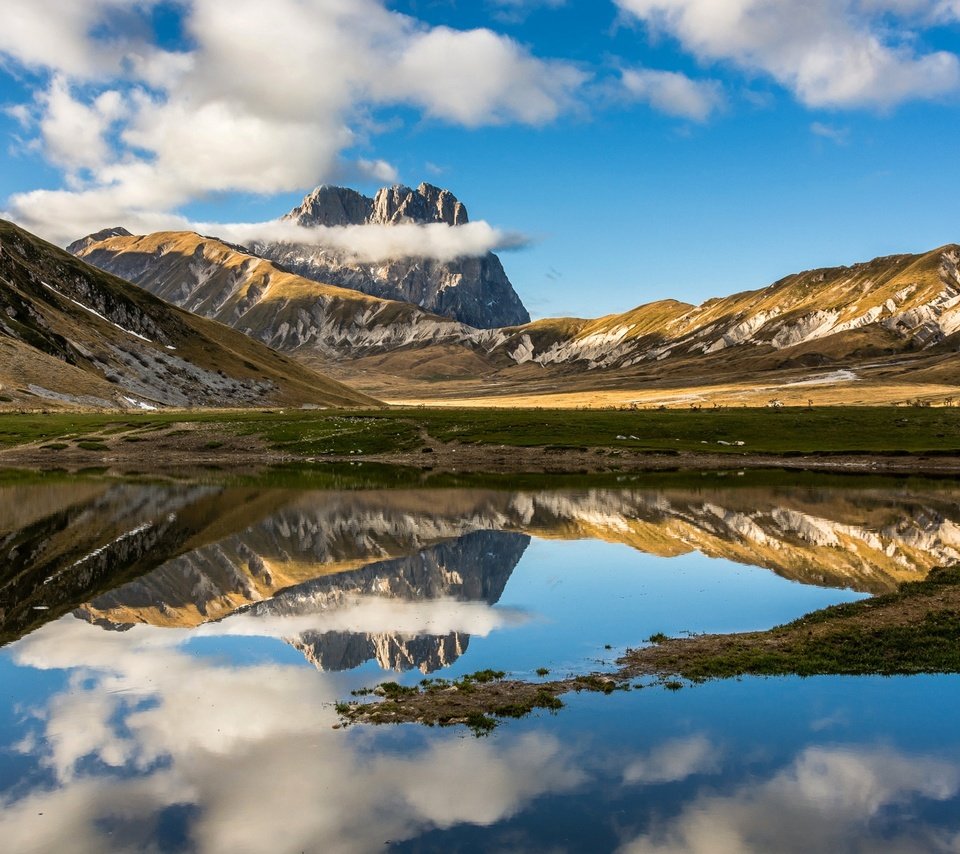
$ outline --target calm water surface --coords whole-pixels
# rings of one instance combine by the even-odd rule
[[[827,605],[878,593],[960,559],[960,486],[940,481],[722,477],[634,480],[628,488],[571,491],[449,490],[315,491],[198,482],[160,485],[91,478],[0,486],[0,797],[0,838],[3,851],[351,852],[356,851],[960,851],[960,677],[748,679],[668,690],[651,686],[609,696],[569,696],[565,710],[504,723],[485,739],[464,730],[412,726],[336,729],[335,701],[390,678],[412,685],[429,674],[451,677],[493,666],[530,679],[543,666],[554,676],[613,667],[617,655],[652,634],[766,628]]]

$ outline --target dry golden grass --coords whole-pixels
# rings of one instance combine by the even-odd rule
[[[805,386],[765,381],[763,385],[734,384],[724,385],[693,385],[670,389],[654,388],[529,393],[496,395],[492,393],[479,395],[441,398],[400,397],[385,399],[390,405],[405,406],[508,408],[617,408],[625,406],[683,408],[694,406],[754,407],[767,405],[773,400],[779,400],[785,406],[807,406],[811,400],[817,406],[862,405],[904,405],[919,400],[935,405],[947,405],[960,400],[960,384],[898,382],[884,383],[852,382]]]

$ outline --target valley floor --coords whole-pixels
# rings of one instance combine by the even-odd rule
[[[951,407],[812,407],[646,410],[616,409],[465,409],[420,407],[371,410],[220,410],[128,414],[88,413],[0,414],[0,466],[44,469],[98,467],[156,473],[191,467],[214,466],[243,470],[278,464],[380,464],[422,473],[545,473],[574,475],[668,470],[774,468],[909,474],[960,474],[960,409]]]
[[[448,348],[437,354],[426,351],[404,351],[336,363],[296,353],[308,366],[325,371],[351,387],[394,405],[440,407],[513,408],[713,408],[765,407],[775,400],[787,407],[828,406],[948,406],[960,400],[960,380],[955,353],[945,348],[868,357],[825,359],[822,364],[802,365],[803,356],[784,362],[782,354],[732,351],[726,359],[676,358],[660,363],[643,362],[629,368],[585,370],[555,365],[545,367],[531,363],[504,368],[482,363],[478,355]]]

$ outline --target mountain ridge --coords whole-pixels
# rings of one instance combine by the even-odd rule
[[[582,372],[672,363],[678,357],[705,360],[719,353],[736,351],[786,362],[792,352],[812,365],[859,352],[886,355],[932,348],[960,331],[960,249],[954,243],[923,254],[886,256],[852,266],[816,269],[786,276],[768,287],[710,299],[697,306],[669,299],[644,304],[625,312],[594,319],[548,318],[517,326],[481,330],[424,312],[408,304],[357,295],[347,289],[312,283],[278,265],[241,253],[216,240],[174,233],[139,238],[115,236],[82,247],[79,255],[187,307],[232,324],[274,346],[306,356],[335,356],[351,359],[441,345],[464,348],[485,360],[489,370],[527,364]],[[235,304],[244,308],[245,321],[230,319],[229,310]],[[818,348],[835,352],[822,358],[810,350]]]

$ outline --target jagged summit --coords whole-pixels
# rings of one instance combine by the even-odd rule
[[[284,219],[293,220],[304,226],[335,226],[372,224],[385,225],[407,222],[422,223],[444,223],[451,226],[463,225],[469,221],[466,207],[449,191],[423,182],[415,190],[402,185],[381,188],[372,198],[348,188],[322,184],[306,196],[301,204],[285,215]]]
[[[320,246],[271,242],[252,244],[250,248],[255,254],[278,263],[300,276],[318,282],[358,291],[374,297],[411,303],[433,313],[482,329],[519,325],[529,322],[530,316],[508,278],[498,257],[490,251],[483,256],[446,261],[423,257],[408,257],[373,263],[360,262],[339,251]],[[302,203],[282,218],[307,227],[333,226],[395,225],[403,223],[465,225],[469,222],[466,206],[451,192],[422,182],[416,189],[401,185],[381,188],[372,198],[348,188],[325,185],[317,188],[305,197]]]

